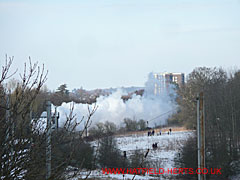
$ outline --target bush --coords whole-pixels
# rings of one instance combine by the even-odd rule
[[[123,152],[120,151],[117,146],[116,141],[112,136],[106,136],[100,140],[99,152],[98,157],[98,161],[99,165],[103,168],[126,168],[128,165],[129,164],[127,159],[123,157]]]
[[[125,118],[124,120],[126,131],[134,131],[138,130],[138,124],[136,120],[132,120],[129,118]]]
[[[80,139],[75,139],[71,141],[68,140],[68,138],[60,139],[58,138],[58,134],[55,134],[55,135],[52,140],[52,152],[53,166],[58,166],[58,164],[63,163],[66,158],[69,162],[65,164],[67,164],[71,166],[81,168],[92,169],[93,167],[93,153],[94,153],[93,149],[90,145],[90,144],[84,142]],[[73,135],[69,136],[69,140],[70,138],[75,135]]]
[[[107,121],[104,123],[97,123],[96,125],[89,129],[89,136],[91,136],[95,138],[101,138],[101,137],[113,135],[117,130],[117,128],[115,124],[111,122]]]
[[[146,130],[147,126],[146,127],[146,122],[142,119],[141,118],[138,122],[139,131],[140,130]]]

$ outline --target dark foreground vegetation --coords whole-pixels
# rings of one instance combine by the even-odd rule
[[[15,179],[37,179],[41,180],[46,178],[46,130],[39,129],[36,125],[39,121],[39,115],[41,112],[48,99],[48,96],[44,96],[43,86],[47,78],[47,73],[44,68],[44,66],[40,67],[36,63],[32,64],[30,59],[29,65],[25,64],[24,72],[20,76],[22,81],[12,81],[8,84],[5,83],[15,73],[11,74],[11,66],[13,62],[13,58],[6,58],[5,65],[3,65],[0,78],[0,168],[0,178],[8,180]],[[79,125],[74,121],[75,117],[72,113],[66,119],[66,123],[64,127],[55,132],[52,133],[52,164],[51,169],[52,173],[50,179],[64,179],[64,171],[69,166],[81,167],[90,169],[93,168],[92,159],[93,151],[89,144],[85,143],[81,138],[82,132],[76,135],[75,128]],[[87,119],[91,119],[91,111]],[[80,149],[85,154],[79,154]]]
[[[68,91],[66,83],[62,85],[54,92],[50,92],[44,85],[47,78],[47,73],[44,68],[30,62],[25,68],[21,76],[21,81],[11,80],[6,84],[6,81],[11,78],[11,66],[13,61],[10,57],[2,68],[0,80],[0,178],[5,180],[14,179],[30,179],[40,180],[46,178],[46,144],[47,132],[37,128],[36,124],[38,123],[40,114],[46,109],[46,101],[49,100],[55,105],[60,105],[64,102],[71,102],[93,104],[100,95],[108,95],[108,93],[98,90],[92,92],[86,91],[81,88],[72,93]],[[209,176],[208,179],[226,179],[232,175],[240,173],[240,72],[228,73],[222,69],[198,68],[188,75],[187,81],[183,87],[177,88],[177,101],[179,108],[178,112],[169,119],[169,124],[184,126],[190,129],[196,129],[196,98],[198,93],[202,91],[204,93],[206,126],[206,164],[207,168],[221,168],[222,175],[216,176]],[[143,152],[137,150],[130,156],[124,152],[119,150],[113,135],[117,132],[123,133],[131,131],[139,131],[148,129],[146,121],[133,119],[123,117],[123,125],[119,128],[112,122],[99,123],[89,129],[89,125],[97,107],[89,108],[89,113],[85,120],[85,128],[80,132],[76,131],[76,127],[80,125],[77,121],[73,113],[74,106],[72,106],[71,112],[66,118],[66,122],[64,126],[52,132],[52,156],[51,177],[48,179],[66,179],[66,172],[70,167],[74,167],[77,172],[83,170],[90,171],[97,168],[126,168],[149,167],[155,166],[144,158]],[[176,167],[185,168],[197,168],[197,152],[196,137],[193,137],[188,140],[175,160]],[[126,102],[134,93],[142,96],[143,90],[139,90],[121,98]],[[187,179],[195,179],[196,175],[183,175],[178,178]],[[94,146],[90,145],[88,139],[98,141],[98,145]],[[88,133],[88,138],[84,136]]]
[[[177,101],[179,106],[179,110],[177,114],[171,118],[172,122],[183,125],[190,129],[196,129],[196,111],[197,107],[196,98],[198,93],[202,91],[204,95],[206,130],[206,164],[207,168],[221,168],[222,175],[216,176],[209,176],[208,179],[227,179],[229,176],[240,173],[240,71],[236,71],[233,73],[228,73],[220,68],[204,68],[197,68],[191,73],[188,76],[186,84],[178,90],[178,97]],[[183,148],[180,158],[176,158],[176,165],[179,167],[188,167],[197,168],[197,141],[195,136],[187,142]],[[194,175],[188,175],[191,177]]]
[[[87,92],[82,89],[74,93],[76,95],[80,94],[81,98],[76,97],[67,90],[66,84],[61,85],[56,92],[50,92],[44,85],[47,79],[47,72],[43,66],[41,67],[36,63],[32,63],[30,59],[28,64],[25,64],[24,71],[20,76],[21,80],[10,79],[16,72],[11,73],[11,68],[13,61],[13,57],[7,58],[2,68],[0,76],[0,170],[0,179],[4,180],[19,179],[39,180],[46,179],[46,149],[47,129],[37,127],[41,113],[46,110],[46,101],[50,100],[55,105],[60,105],[64,102],[68,102],[72,101],[86,103],[90,104],[94,102],[99,95],[103,94],[101,91]],[[93,138],[98,133],[97,137],[99,141],[98,146],[94,147],[90,145],[84,135],[91,121],[91,119],[98,107],[89,108],[89,112],[88,116],[77,122],[73,113],[74,105],[70,108],[70,113],[66,118],[65,126],[52,131],[51,140],[51,176],[48,178],[53,180],[62,179],[66,179],[66,173],[69,168],[74,167],[75,173],[84,170],[90,171],[98,167],[137,167],[141,161],[142,156],[141,152],[136,152],[134,156],[129,157],[125,156],[123,152],[119,150],[112,135],[115,129],[115,125],[107,122],[104,124],[99,124],[94,128],[89,131]],[[146,125],[142,119],[138,122],[130,119],[125,119],[126,128],[128,131],[145,129]],[[85,121],[85,128],[81,131],[76,131],[77,126],[80,126],[83,121]],[[132,94],[129,94],[129,96],[123,97],[123,100],[130,98]],[[78,174],[74,173],[71,178]]]

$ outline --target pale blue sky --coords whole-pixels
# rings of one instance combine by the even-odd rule
[[[18,67],[19,71],[30,55],[32,59],[45,64],[49,72],[47,86],[51,89],[56,89],[60,84],[65,83],[72,89],[81,87],[89,89],[125,86],[143,86],[149,72],[153,71],[158,72],[168,71],[190,73],[195,66],[221,66],[227,68],[240,67],[240,0],[112,0],[46,1],[0,0],[0,57],[2,65],[6,53],[10,56],[15,56],[14,68]]]

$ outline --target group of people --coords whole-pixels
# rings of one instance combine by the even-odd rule
[[[154,132],[155,134],[154,128],[152,131],[148,131],[148,136],[154,136]],[[154,149],[157,149],[158,148],[157,144],[159,143],[156,142],[152,144],[152,148]],[[171,135],[172,131],[172,130],[170,127],[168,133],[167,131],[168,135]],[[159,134],[160,135],[162,135],[162,131],[160,129]]]
[[[157,147],[157,143],[153,143],[152,146],[153,149],[156,149]]]
[[[148,136],[154,136],[155,130],[154,132],[154,128],[152,131],[148,131]]]
[[[154,136],[155,133],[154,128],[152,131],[148,131],[148,136]],[[167,133],[169,134],[167,135],[171,135],[172,130],[171,127]],[[160,129],[159,134],[160,135],[162,135],[162,131]],[[157,133],[157,135],[158,135],[158,134]]]

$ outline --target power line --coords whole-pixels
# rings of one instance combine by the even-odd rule
[[[163,116],[170,113],[171,112],[175,111],[173,110],[169,110],[171,111],[168,111],[153,118],[147,121],[149,122]]]
[[[168,111],[157,116],[147,121],[148,122],[149,122],[163,116],[170,113],[171,112],[175,111],[173,110],[169,110],[171,111]],[[115,147],[111,147],[114,149],[121,151],[124,151],[120,149]],[[109,144],[101,142],[101,143],[105,145],[109,145]],[[139,150],[146,150],[144,149],[136,149]],[[130,151],[136,151],[134,150],[127,150]],[[94,146],[92,147],[98,147],[96,146],[92,145]]]

